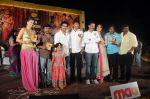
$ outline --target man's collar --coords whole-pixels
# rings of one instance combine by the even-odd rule
[[[129,31],[126,33],[125,34],[129,34],[131,32]],[[122,33],[124,34],[124,32]]]
[[[117,32],[110,33],[109,31],[109,34],[115,34]]]
[[[94,32],[94,29],[93,31],[89,31],[88,29],[89,34],[90,33]]]
[[[61,30],[60,29],[60,33],[65,34],[63,35],[67,34],[67,30],[65,33]]]
[[[81,30],[79,29],[72,29],[74,31],[76,31],[74,32]]]

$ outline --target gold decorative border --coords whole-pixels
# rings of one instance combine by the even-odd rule
[[[75,14],[80,15],[80,20],[81,28],[84,28],[85,26],[85,18],[84,11],[73,9],[64,8],[52,6],[43,5],[31,3],[17,1],[11,0],[0,0],[0,5],[12,6],[17,7],[29,9],[33,9],[46,11],[53,12],[61,12],[62,14],[62,12],[70,14]]]

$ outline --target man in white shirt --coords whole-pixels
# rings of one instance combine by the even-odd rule
[[[61,27],[60,31],[57,32],[54,37],[54,44],[59,43],[63,44],[63,52],[65,55],[66,64],[66,68],[67,72],[66,71],[67,75],[66,73],[67,81],[68,83],[69,79],[69,74],[68,70],[69,66],[69,56],[70,42],[70,35],[67,31],[68,27],[68,23],[65,21],[64,21],[61,23]]]
[[[119,54],[120,54],[119,60],[121,72],[120,71],[121,75],[120,80],[125,80],[127,82],[130,80],[131,76],[131,68],[133,61],[133,54],[134,50],[138,45],[137,39],[135,34],[134,34],[129,31],[129,27],[128,25],[124,25],[123,28],[123,33],[122,31],[121,36],[122,42],[121,40],[120,50]]]
[[[67,31],[68,25],[68,23],[64,21],[64,22],[61,23],[61,27],[60,31],[57,32],[54,37],[54,44],[58,43],[62,43],[63,45],[63,51],[66,57],[69,56],[70,40],[70,35]]]
[[[89,27],[88,31],[84,32],[84,34],[82,44],[82,52],[84,47],[85,48],[85,52],[86,66],[86,84],[90,84],[91,82],[97,84],[98,84],[98,81],[96,79],[96,67],[98,60],[98,51],[99,53],[98,46],[99,41],[100,43],[100,38],[98,32],[93,30],[95,29],[95,23],[91,22],[90,24],[89,22],[88,29]]]
[[[82,47],[81,46],[82,40],[81,42],[83,34],[83,32],[79,29],[79,25],[80,26],[78,21],[75,21],[73,24],[73,29],[71,31],[71,35],[70,33],[71,37],[71,53],[70,57],[71,65],[70,64],[71,68],[71,70],[70,74],[71,72],[70,78],[71,76],[71,80],[73,83],[76,79],[75,78],[75,70],[76,70],[75,68],[77,67],[77,81],[80,82],[81,82],[81,76],[82,62],[82,54],[80,52]],[[77,64],[75,64],[75,60],[76,62]],[[74,66],[76,65],[76,67]]]

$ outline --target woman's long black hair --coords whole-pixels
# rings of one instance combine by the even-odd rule
[[[14,34],[18,31],[16,29],[12,29],[9,34],[8,39],[11,37],[13,37],[14,41],[15,43],[16,41],[16,35]]]

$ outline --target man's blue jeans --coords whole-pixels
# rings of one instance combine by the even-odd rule
[[[98,53],[85,53],[86,67],[86,79],[92,80],[96,79],[96,67],[98,60]]]
[[[50,84],[51,84],[52,79],[51,74],[52,73],[51,66],[51,60],[50,59],[46,59],[46,58],[40,57],[40,60],[42,72],[46,72],[44,71],[45,69],[46,64],[47,65],[47,69],[46,67],[47,71],[46,70],[47,73],[47,83]],[[47,60],[47,64],[46,61],[46,60]]]

